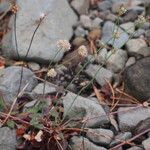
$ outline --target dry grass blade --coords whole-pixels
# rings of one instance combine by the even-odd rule
[[[93,85],[93,88],[96,96],[99,101],[99,103],[104,103],[105,99],[104,98],[100,93],[96,87],[96,86]]]

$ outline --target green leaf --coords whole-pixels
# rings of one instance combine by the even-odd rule
[[[15,129],[15,122],[12,120],[8,120],[6,124],[7,124],[7,126],[13,129],[14,127]]]

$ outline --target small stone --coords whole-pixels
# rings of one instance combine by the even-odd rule
[[[91,30],[88,35],[88,38],[91,40],[95,40],[100,38],[101,36],[101,30],[98,28],[94,28],[96,29]]]
[[[1,136],[0,141],[0,150],[16,150],[17,141],[16,140],[16,134],[15,130],[12,130],[7,127],[2,127],[4,128],[0,128],[0,138]]]
[[[150,89],[150,85],[148,81],[150,81],[150,75],[149,77],[150,71],[149,67],[150,65],[150,57],[146,57],[144,58],[139,60],[133,65],[127,68],[126,69],[124,72],[123,79],[125,87],[125,92],[126,92],[136,98],[140,101],[143,101],[141,102],[148,100],[150,98],[150,94],[149,89]]]
[[[149,56],[150,55],[150,51],[146,49],[147,50],[142,50],[142,48],[147,47],[147,45],[145,41],[145,40],[138,38],[140,39],[130,39],[126,44],[127,49],[130,54],[140,54],[144,56]]]
[[[138,18],[138,15],[136,11],[130,10],[128,11],[127,11],[123,18],[123,22],[130,22],[128,21],[133,22]]]
[[[29,61],[28,66],[31,70],[36,71],[40,70],[40,65],[34,62],[30,62]]]
[[[126,63],[126,65],[124,66],[128,67],[134,64],[136,61],[135,57],[130,57]]]
[[[21,75],[22,67],[18,66],[13,66],[9,67],[5,68],[7,69],[3,69],[1,74],[0,75],[0,92],[1,92],[6,103],[11,104],[14,100],[16,97],[18,93],[19,88],[21,79]],[[24,91],[25,92],[31,92],[33,88],[37,85],[37,79],[35,77],[34,73],[30,70],[26,68],[23,67],[23,72],[21,85],[20,92],[28,83],[28,85]]]
[[[90,64],[86,69],[85,71],[87,74],[88,75],[92,78],[94,77],[99,85],[103,86],[106,82],[106,80],[110,82],[111,82],[113,77],[113,73],[109,70],[106,69],[100,65],[94,65]]]
[[[108,14],[107,14],[105,19],[109,21],[115,22],[116,21],[118,17],[115,15],[111,13],[110,13]],[[120,18],[119,19],[120,21]]]
[[[119,126],[121,131],[131,131],[135,129],[138,124],[139,123],[143,120],[147,119],[148,117],[149,119],[150,113],[150,108],[144,108],[140,107],[142,108],[130,107],[120,107],[118,110],[118,118]]]
[[[79,37],[85,37],[85,36],[87,33],[87,31],[81,27],[79,26],[78,26],[75,31],[74,31],[76,36]]]
[[[142,142],[142,146],[143,145],[145,150],[150,150],[150,138],[147,139]]]
[[[143,148],[135,146],[132,147],[127,149],[128,150],[143,150]]]
[[[30,102],[29,102],[24,105],[24,109],[33,107],[34,105],[35,107],[35,103],[36,104],[38,100],[34,100]]]
[[[76,11],[79,15],[86,14],[87,14],[89,8],[90,2],[89,0],[73,0],[71,3],[71,5]]]
[[[81,15],[80,18],[80,22],[83,27],[89,29],[92,27],[92,21],[89,16],[85,15]]]
[[[136,31],[135,32],[133,35],[134,38],[138,38],[143,35],[145,34],[145,30],[143,29],[139,29]]]
[[[78,47],[85,44],[86,43],[86,39],[82,37],[76,37],[73,41],[73,43],[72,41],[73,46]]]
[[[92,28],[100,28],[102,23],[103,23],[103,20],[101,18],[97,17],[92,21]]]
[[[33,90],[32,92],[35,94],[42,95],[43,93],[44,83],[39,83]],[[56,88],[53,86],[47,83],[45,84],[45,88],[44,92],[45,94],[52,93],[56,92]]]
[[[106,0],[104,1],[98,2],[98,10],[103,11],[105,11],[111,8],[112,7],[112,3],[110,1]]]
[[[107,129],[90,129],[88,130],[86,135],[88,139],[96,144],[101,145],[108,146],[112,140],[114,135],[112,131]]]
[[[121,133],[115,136],[114,139],[116,139],[112,141],[110,145],[112,147],[120,143],[121,143],[121,141],[130,139],[132,137],[132,133],[130,132],[124,132],[122,133]]]
[[[120,48],[128,41],[129,37],[127,33],[113,23],[109,21],[107,21],[104,25],[102,31],[102,40],[101,38],[102,42],[112,45],[114,48]],[[120,37],[116,38],[113,37],[114,33],[114,29],[116,29],[119,35],[119,36]]]
[[[96,61],[101,64],[105,64],[106,63],[107,55],[108,53],[106,48],[102,48],[104,49],[99,50],[98,54],[96,58]]]
[[[89,99],[79,96],[73,93],[69,92],[63,99],[64,109],[64,116],[71,119],[71,118],[78,119],[82,119],[86,121],[85,126],[88,127],[99,127],[101,125],[108,124],[109,122],[109,120],[102,106],[98,103]],[[82,123],[78,122],[75,122],[79,125]]]
[[[133,33],[134,35],[135,29],[135,24],[132,22],[126,22],[128,23],[121,24],[120,27],[124,29],[127,33],[132,35]]]
[[[111,70],[116,73],[122,70],[124,67],[127,60],[127,55],[126,51],[119,49],[120,50],[116,50],[116,52],[112,53],[114,52],[110,51],[108,52],[107,57],[109,57],[106,63],[107,63],[107,69]]]
[[[72,137],[70,141],[71,149],[74,150],[106,150],[104,147],[98,146],[94,144],[87,139],[83,137],[79,137],[76,136]]]

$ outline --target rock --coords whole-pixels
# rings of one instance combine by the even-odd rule
[[[32,93],[36,94],[41,95],[43,94],[44,83],[40,83],[33,89]],[[48,94],[56,92],[56,88],[53,86],[47,83],[45,85],[45,92],[44,93],[47,94],[50,93]]]
[[[81,27],[79,26],[78,26],[75,31],[74,31],[76,36],[79,37],[85,37],[86,34],[88,34],[88,31],[87,31]]]
[[[86,39],[82,37],[76,37],[73,41],[73,43],[72,41],[73,46],[77,47],[77,48],[82,45],[85,45],[86,41]]]
[[[111,142],[110,146],[112,147],[120,143],[121,143],[121,141],[130,139],[132,137],[132,133],[130,132],[125,132],[121,133],[115,136],[113,141]]]
[[[150,150],[150,138],[147,139],[142,142],[142,143],[144,147],[145,150]]]
[[[144,56],[149,56],[150,55],[150,51],[146,49],[144,50],[141,49],[147,47],[147,45],[145,41],[145,40],[139,38],[137,39],[130,39],[126,44],[127,49],[130,54],[140,54]]]
[[[138,38],[143,35],[145,34],[145,30],[143,29],[139,29],[136,31],[135,32],[133,36],[134,38]]]
[[[106,48],[102,48],[104,49],[99,50],[98,54],[96,58],[96,61],[101,64],[105,64],[106,63],[107,55],[108,53]]]
[[[71,3],[71,5],[79,15],[86,14],[87,14],[89,7],[90,3],[89,0],[73,0]]]
[[[86,135],[88,139],[98,145],[101,145],[108,146],[112,140],[114,135],[112,131],[107,129],[88,129],[87,134]]]
[[[123,22],[130,22],[128,21],[133,22],[138,18],[138,15],[136,11],[130,10],[128,11],[127,11],[123,18]]]
[[[110,83],[112,81],[113,77],[113,73],[109,70],[106,69],[100,65],[94,65],[90,64],[86,69],[85,71],[87,74],[88,75],[92,78],[96,78],[95,79],[99,85],[103,86],[106,82],[106,78]]]
[[[16,134],[15,130],[12,130],[7,127],[2,127],[4,128],[0,128],[0,138],[1,136],[0,141],[0,150],[16,150],[17,141],[16,140]]]
[[[142,108],[130,107],[120,107],[118,110],[118,118],[119,126],[121,131],[133,131],[131,130],[135,129],[139,122],[141,122],[141,121],[146,119],[149,118],[150,114],[150,108],[144,108],[140,107]]]
[[[79,137],[75,136],[71,138],[71,142],[70,143],[72,150],[106,150],[104,147],[98,146],[94,144],[87,139],[83,137]]]
[[[115,22],[116,21],[118,17],[115,15],[111,13],[110,13],[108,14],[107,14],[105,19],[110,21]],[[119,20],[120,22],[120,17]]]
[[[134,64],[136,61],[135,57],[129,57],[128,61],[127,61],[125,66],[128,67]]]
[[[101,30],[99,28],[95,28],[93,29],[89,32],[88,37],[89,39],[94,41],[95,40],[100,38],[101,36]]]
[[[150,65],[150,57],[146,57],[142,59],[141,59],[138,61],[133,65],[127,68],[124,72],[123,79],[125,87],[125,92],[126,92],[141,101],[148,100],[150,98],[150,94],[149,89],[150,89],[150,85],[148,81],[150,81],[150,75],[149,77],[150,71],[149,67]]]
[[[77,19],[77,17],[71,8],[66,0],[57,1],[55,0],[43,0],[45,1],[37,0],[29,0],[23,1],[17,0],[16,3],[19,7],[20,8],[17,14],[17,20],[16,27],[19,52],[20,58],[24,58],[27,52],[27,50],[29,46],[30,41],[34,31],[38,24],[37,23],[39,19],[40,21],[40,13],[43,13],[47,15],[41,24],[36,34],[32,43],[31,50],[30,50],[28,55],[27,60],[31,60],[40,62],[49,62],[49,60],[51,60],[55,62],[60,61],[64,53],[64,51],[63,50],[58,53],[59,49],[56,44],[58,40],[63,39],[69,40],[72,37],[73,33],[72,26],[76,23]],[[16,51],[15,40],[14,35],[15,35],[13,27],[14,17],[12,16],[10,20],[9,26],[11,30],[5,35],[4,36],[2,42],[3,52],[5,56],[12,58],[18,58]]]
[[[143,148],[135,146],[132,147],[127,149],[128,150],[143,150]]]
[[[103,23],[103,20],[101,18],[97,17],[92,21],[92,28],[100,28],[102,23]]]
[[[28,65],[28,66],[31,70],[36,71],[40,70],[40,65],[37,63],[33,62],[29,62]]]
[[[133,35],[135,31],[135,24],[132,22],[126,22],[128,23],[121,24],[120,27],[124,29],[127,33]]]
[[[98,10],[101,11],[105,11],[111,8],[112,7],[112,3],[110,1],[106,0],[104,1],[98,2]]]
[[[149,41],[150,39],[150,29],[148,30],[146,30],[145,35],[145,36]]]
[[[92,27],[92,21],[89,16],[85,15],[81,15],[80,18],[80,22],[83,27],[89,29]]]
[[[5,70],[4,68],[0,74],[0,92],[1,92],[6,103],[11,104],[14,100],[18,93],[19,88],[20,84],[21,73],[22,67],[18,66],[13,66],[11,67],[7,67]],[[36,80],[35,76],[32,71],[26,68],[23,68],[23,72],[21,88],[20,90],[21,90],[28,84],[29,84],[25,90],[23,91],[27,92],[31,92],[33,88],[37,85],[37,78]]]
[[[120,48],[128,41],[129,37],[127,33],[125,32],[120,28],[113,23],[109,21],[107,21],[104,25],[103,29],[102,30],[102,40],[101,38],[102,42],[112,45],[114,48]],[[114,29],[116,29],[119,35],[119,38],[115,38],[115,40],[113,36],[114,34]]]
[[[5,0],[1,0],[0,3],[0,14],[4,12],[7,12],[9,9],[10,5],[8,0],[7,1]]]
[[[127,60],[127,55],[126,51],[119,49],[117,51],[113,53],[112,51],[109,51],[107,55],[109,57],[107,61],[106,60],[107,65],[107,69],[111,70],[116,73],[116,72],[120,72],[124,67]]]
[[[73,93],[69,92],[64,98],[63,100],[64,108],[64,116],[71,119],[79,119],[79,118],[84,120],[89,119],[86,122],[85,126],[88,127],[100,127],[98,126],[103,125],[109,123],[109,120],[104,110],[100,104],[96,102],[91,100],[77,95]]]

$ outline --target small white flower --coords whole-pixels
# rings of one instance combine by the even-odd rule
[[[46,15],[43,13],[40,14],[40,19],[43,19]]]
[[[126,13],[127,11],[127,9],[123,6],[121,6],[118,13],[119,15],[120,16]]]
[[[82,57],[87,57],[88,53],[87,48],[83,45],[79,47],[78,50],[78,54]]]
[[[69,42],[70,41],[64,40],[61,40],[57,41],[57,46],[62,49],[66,51],[70,50],[71,46]]]
[[[23,138],[29,141],[31,140],[31,136],[29,134],[25,134],[24,133]]]
[[[114,38],[117,39],[120,37],[120,33],[116,30],[114,30],[113,35]]]
[[[138,16],[137,22],[136,20],[135,23],[137,26],[140,26],[144,24],[145,22],[146,24],[146,20],[144,16],[142,15]]]
[[[41,130],[40,130],[35,137],[35,139],[37,142],[41,142],[42,140],[43,131]]]
[[[51,68],[47,73],[48,78],[49,77],[53,77],[52,78],[56,77],[57,73],[54,68]]]

